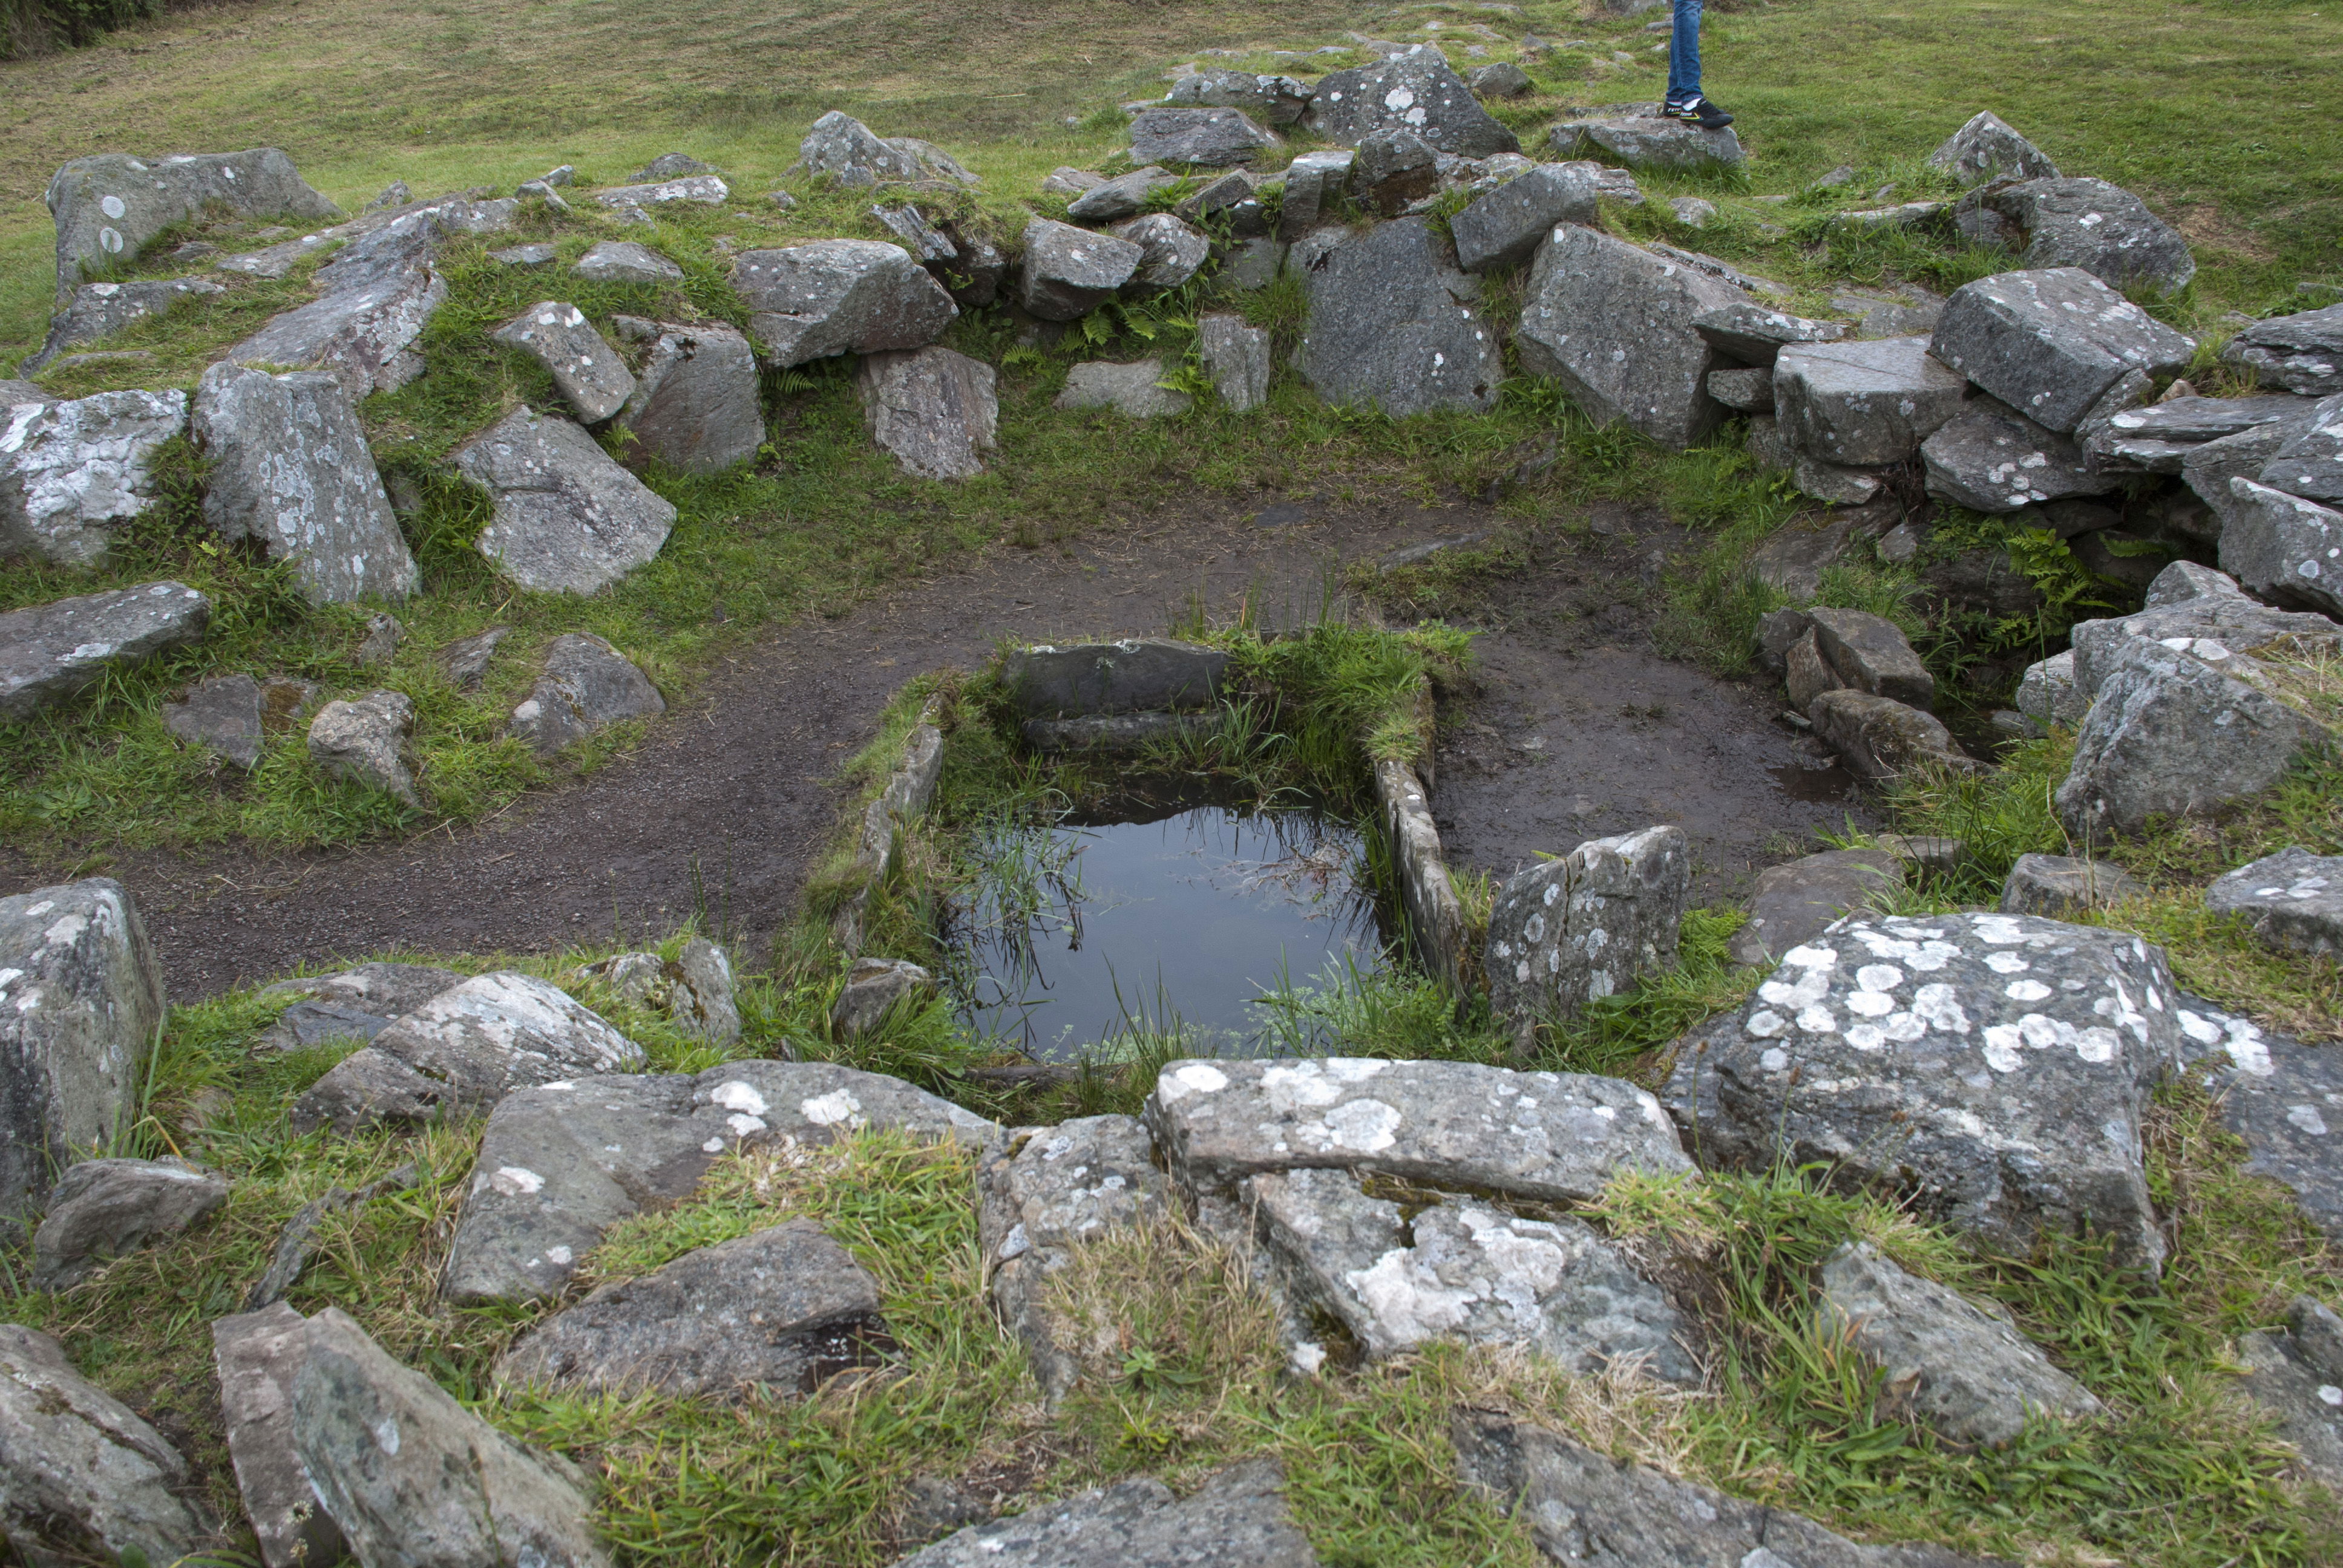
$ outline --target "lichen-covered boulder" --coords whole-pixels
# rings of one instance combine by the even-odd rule
[[[490,493],[496,514],[478,539],[478,548],[504,576],[528,590],[591,594],[656,558],[676,520],[677,508],[611,458],[584,429],[557,416],[539,416],[524,405],[459,449],[453,459],[459,473]]]
[[[1949,173],[1965,185],[1973,186],[1997,176],[2013,176],[2020,180],[2058,179],[2058,166],[2043,152],[1991,111],[1982,111],[1967,122],[1928,156],[1926,164]]]
[[[939,480],[969,478],[984,471],[983,456],[996,446],[998,420],[997,377],[993,367],[932,344],[918,349],[862,355],[857,367],[857,383],[872,441],[914,477]]]
[[[1165,106],[1144,109],[1131,118],[1130,158],[1137,165],[1164,164],[1222,168],[1251,162],[1265,149],[1277,146],[1280,139],[1252,121],[1242,111],[1230,107]]]
[[[2122,485],[2121,474],[2103,471],[2071,437],[2051,431],[1992,397],[1979,397],[1965,404],[1920,445],[1928,494],[1937,499],[1984,513],[2007,513],[2071,497],[2106,494]]]
[[[407,743],[416,719],[412,699],[400,691],[378,690],[355,699],[339,699],[326,704],[312,719],[307,733],[307,749],[314,764],[329,778],[383,791],[410,809],[420,806]]]
[[[1029,313],[1046,320],[1072,321],[1118,294],[1132,279],[1146,254],[1144,247],[1131,241],[1037,217],[1030,222],[1023,235],[1023,254],[1020,269],[1020,302]]]
[[[208,1543],[214,1524],[182,1499],[191,1477],[186,1462],[169,1442],[116,1399],[80,1376],[51,1337],[20,1325],[0,1324],[0,1536],[13,1546],[19,1560],[36,1564],[89,1561],[93,1543],[107,1560],[173,1564]]]
[[[1927,337],[1906,337],[1852,342],[1801,344],[1782,348],[1774,364],[1774,397],[1781,432],[1793,447],[1826,462],[1850,467],[1905,462],[1920,449],[1922,443],[1961,411],[1966,387],[1964,378],[1930,356]]]
[[[2206,907],[2216,913],[2241,915],[2262,940],[2271,946],[2332,957],[2343,957],[2343,856],[2320,857],[2298,845],[2237,868],[2217,879],[2207,890]]]
[[[0,899],[0,1218],[35,1211],[50,1191],[55,1172],[112,1138],[143,1088],[143,1069],[165,1013],[160,967],[128,891],[111,879],[95,878]]]
[[[1590,159],[1615,163],[1630,169],[1696,172],[1740,169],[1746,156],[1733,128],[1708,129],[1664,116],[1658,103],[1611,106],[1560,123],[1549,133],[1548,145],[1554,155],[1564,159]]]
[[[2294,393],[2324,397],[2343,391],[2343,303],[2314,310],[2262,320],[2242,329],[2221,349],[2222,363],[2257,375],[2264,385],[2278,387]]]
[[[1397,128],[1412,131],[1443,152],[1473,159],[1521,151],[1517,136],[1491,116],[1435,47],[1426,45],[1388,57],[1373,65],[1330,73],[1319,82],[1302,122],[1312,132],[1345,146],[1354,146],[1374,129]]]
[[[2225,520],[2219,545],[2220,566],[2245,587],[2269,598],[2343,620],[2343,512],[2240,477],[2229,481],[2234,505]]]
[[[2166,294],[2177,292],[2194,278],[2197,266],[2182,234],[2153,215],[2137,195],[2101,179],[2047,177],[1991,187],[1981,194],[1982,204],[2011,222],[2025,239],[2024,265],[2030,268],[2077,266],[2117,287],[2144,286]]]
[[[619,355],[575,306],[561,301],[545,301],[533,306],[491,334],[492,339],[529,355],[552,374],[557,387],[583,423],[598,424],[624,407],[636,389],[635,378]]]
[[[146,158],[119,154],[97,155],[67,162],[50,180],[45,198],[56,232],[57,290],[61,305],[86,272],[132,262],[156,235],[216,206],[237,216],[310,219],[339,216],[337,206],[300,178],[289,156],[274,147],[234,153]]]
[[[1536,1020],[1573,1019],[1587,1002],[1624,990],[1640,976],[1674,966],[1678,931],[1692,888],[1690,843],[1679,828],[1664,826],[1582,843],[1567,856],[1529,867],[1509,878],[1496,898],[1489,920],[1485,964],[1493,1011],[1523,1028]]]
[[[508,732],[542,752],[550,753],[623,719],[654,716],[666,710],[664,700],[648,677],[605,639],[589,633],[569,633],[555,639],[548,650],[542,671],[529,697],[515,709]]]
[[[717,321],[663,327],[646,349],[634,389],[610,427],[627,437],[629,462],[653,461],[685,474],[717,474],[753,458],[765,439],[756,356],[744,335]]]
[[[1930,344],[1933,356],[2023,415],[2056,433],[2072,433],[2096,414],[2111,415],[2142,399],[2149,377],[2182,369],[2195,352],[2194,341],[2153,318],[2088,272],[2072,266],[1998,274],[1964,286],[1948,298]]]
[[[1529,261],[1548,235],[1560,224],[1591,226],[1596,222],[1598,186],[1594,169],[1584,164],[1542,164],[1482,195],[1451,217],[1450,224],[1460,267],[1468,272],[1484,272],[1518,266]]]
[[[96,564],[109,554],[116,528],[151,507],[154,492],[153,461],[158,447],[187,429],[187,399],[184,391],[120,391],[68,400],[56,400],[26,385],[30,395],[0,398],[0,556],[24,556],[68,567]]]

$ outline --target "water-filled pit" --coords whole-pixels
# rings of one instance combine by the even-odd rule
[[[1316,809],[1134,789],[1106,804],[1002,823],[976,838],[977,881],[950,917],[950,941],[963,1022],[980,1033],[1044,1060],[1074,1060],[1141,1024],[1205,1034],[1218,1049],[1241,1050],[1259,1038],[1264,1022],[1257,1000],[1266,993],[1382,969],[1394,927],[1379,900],[1360,828]]]

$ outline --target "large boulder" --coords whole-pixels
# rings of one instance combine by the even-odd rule
[[[2079,267],[2117,288],[2145,286],[2169,295],[2191,282],[2197,267],[2185,237],[2153,214],[2135,194],[2100,179],[2046,177],[1990,187],[1979,196],[1982,205],[2008,220],[2024,238],[2023,264],[2029,268]]]
[[[2318,955],[2343,958],[2343,856],[2318,857],[2298,844],[2236,869],[2215,880],[2206,892],[2206,907],[2214,913],[2241,916],[2267,945]]]
[[[2051,1364],[2042,1350],[2020,1334],[1997,1305],[1981,1308],[1945,1284],[1910,1274],[1867,1242],[1851,1242],[1825,1260],[1820,1274],[1821,1302],[1827,1322],[1845,1334],[1850,1346],[1881,1371],[1896,1397],[1933,1429],[1960,1442],[2001,1446],[2016,1439],[2034,1416],[2076,1419],[2101,1413],[2102,1403],[2087,1390]]]
[[[1488,924],[1486,968],[1493,1011],[1523,1028],[1538,1020],[1573,1019],[1588,1002],[1628,989],[1640,976],[1674,967],[1678,931],[1691,891],[1691,850],[1683,830],[1664,825],[1618,837],[1587,840],[1564,857],[1523,869],[1506,880],[1494,901]]]
[[[194,437],[212,462],[204,500],[204,518],[227,541],[253,540],[270,558],[292,561],[305,597],[316,603],[344,603],[369,596],[401,601],[420,583],[420,573],[398,526],[350,396],[333,377],[312,371],[273,376],[223,361],[206,370],[199,381],[193,418]]]
[[[2206,1068],[2226,1126],[2247,1146],[2242,1174],[2275,1180],[2291,1190],[2297,1210],[2332,1241],[2343,1241],[2343,1062],[2331,1046],[2311,1045],[2264,1031],[2250,1020],[2225,1012],[2197,998],[2184,996],[2177,1016],[2182,1032],[2184,1056]]]
[[[1924,767],[1966,772],[1977,766],[1958,747],[1945,726],[1930,713],[1886,697],[1845,688],[1824,692],[1813,699],[1806,711],[1818,739],[1839,755],[1852,772],[1870,782],[1885,782]]]
[[[1531,1541],[1554,1563],[1607,1568],[1986,1568],[1927,1545],[1860,1545],[1786,1510],[1731,1496],[1591,1448],[1509,1414],[1462,1407],[1451,1418],[1451,1434],[1463,1483],[1522,1523]]]
[[[0,1217],[17,1217],[37,1209],[51,1190],[52,1180],[78,1154],[106,1143],[132,1114],[144,1084],[144,1068],[164,1017],[164,989],[159,965],[128,892],[111,879],[95,878],[0,900]]]
[[[1222,167],[1251,163],[1262,150],[1279,145],[1279,138],[1255,124],[1242,111],[1227,107],[1165,107],[1145,108],[1131,118],[1131,161],[1141,166],[1153,164]]]
[[[1478,281],[1456,269],[1439,237],[1424,219],[1409,216],[1376,226],[1363,233],[1332,236],[1303,269],[1310,314],[1294,363],[1304,378],[1332,403],[1370,405],[1396,418],[1447,407],[1484,413],[1494,407],[1504,371],[1497,335],[1471,305],[1478,297]]]
[[[354,400],[405,386],[423,372],[422,357],[412,347],[447,294],[447,282],[428,261],[439,231],[430,214],[410,233],[393,226],[347,249],[315,276],[320,297],[311,303],[279,314],[228,350],[226,358],[237,364],[323,370],[337,379]]]
[[[1996,177],[2007,176],[2027,181],[2059,179],[2061,172],[2045,153],[1989,110],[1978,113],[1928,156],[1926,164],[1951,175],[1966,186],[1975,186]]]
[[[355,699],[339,699],[327,703],[313,719],[307,733],[307,749],[314,765],[327,777],[386,793],[410,809],[420,808],[408,743],[416,718],[412,699],[400,691],[378,690]]]
[[[2343,391],[2343,303],[2315,310],[2266,319],[2242,329],[2221,349],[2221,363],[2255,374],[2262,383],[2298,394],[2325,397]]]
[[[107,557],[117,528],[146,510],[153,501],[152,461],[157,449],[187,428],[187,397],[182,391],[119,391],[69,400],[56,400],[23,383],[9,383],[24,391],[0,400],[0,556],[22,556],[68,567],[94,565]]]
[[[895,1079],[831,1064],[756,1060],[732,1062],[694,1076],[580,1076],[548,1072],[538,1085],[508,1092],[490,1114],[451,1247],[441,1291],[453,1302],[525,1302],[559,1295],[583,1257],[617,1221],[688,1196],[717,1156],[745,1147],[812,1147],[869,1127],[982,1148],[999,1140],[998,1125]]]
[[[1450,226],[1460,267],[1471,273],[1514,268],[1531,260],[1538,246],[1559,224],[1592,226],[1597,220],[1598,185],[1594,169],[1584,164],[1542,164],[1480,196],[1451,217]]]
[[[162,314],[189,300],[225,294],[224,286],[201,279],[174,278],[83,284],[72,290],[69,302],[53,317],[44,347],[18,366],[20,375],[32,376],[70,348],[105,338],[134,322]]]
[[[1518,1072],[1466,1063],[1331,1058],[1172,1062],[1162,1068],[1143,1114],[1175,1178],[1196,1198],[1231,1198],[1246,1177],[1306,1169],[1368,1171],[1431,1185],[1547,1202],[1591,1201],[1622,1169],[1667,1175],[1692,1169],[1665,1115],[1651,1094],[1624,1081],[1594,1075]],[[1493,1125],[1507,1130],[1503,1139],[1488,1135]]]
[[[1449,68],[1443,55],[1432,45],[1419,45],[1371,65],[1330,73],[1320,81],[1302,123],[1314,134],[1345,146],[1354,146],[1371,132],[1387,127],[1410,130],[1443,152],[1473,159],[1521,151],[1517,136],[1489,115],[1464,82]]]
[[[17,722],[67,699],[98,681],[109,668],[136,664],[173,648],[200,641],[208,625],[211,604],[202,594],[177,582],[157,582],[63,599],[0,614],[0,721]]]
[[[676,519],[676,508],[611,458],[582,427],[555,416],[539,416],[524,405],[458,451],[453,461],[460,475],[488,491],[494,505],[494,518],[479,537],[478,548],[500,573],[525,589],[591,594],[656,558]]]
[[[857,365],[857,383],[873,443],[893,457],[904,471],[919,477],[941,480],[970,477],[984,471],[982,456],[995,447],[998,424],[997,376],[991,366],[934,345],[912,350],[866,354]]]
[[[2236,504],[2224,523],[2219,543],[2220,566],[2248,588],[2270,599],[2343,618],[2343,512],[2239,477],[2229,481]]]
[[[360,1563],[467,1563],[487,1568],[608,1568],[611,1559],[597,1537],[588,1503],[575,1470],[537,1456],[458,1403],[430,1378],[395,1361],[339,1309],[327,1308],[307,1321],[299,1361],[287,1378],[290,1446],[321,1504]]]
[[[1969,401],[1923,442],[1919,450],[1926,467],[1927,493],[1936,499],[1984,513],[2006,513],[2070,497],[2102,495],[2121,486],[2120,474],[2102,471],[2072,438],[2050,430],[1988,395]]]
[[[1111,1115],[1078,1119],[1021,1135],[1015,1143],[987,1151],[978,1166],[979,1241],[990,1274],[990,1293],[1000,1316],[1023,1344],[1044,1395],[1060,1399],[1078,1380],[1081,1366],[1067,1342],[1072,1338],[1049,1310],[1045,1299],[1048,1278],[1071,1265],[1076,1248],[1121,1229],[1165,1217],[1173,1212],[1166,1178],[1152,1161],[1152,1145],[1142,1124],[1129,1116]]]
[[[1679,449],[1695,444],[1723,420],[1724,411],[1702,388],[1707,373],[1725,363],[1692,323],[1705,313],[1748,302],[1746,294],[1720,279],[1596,230],[1574,225],[1559,227],[1536,254],[1515,344],[1524,371],[1558,377],[1584,412],[1600,425],[1622,421],[1662,445]]]
[[[172,1564],[210,1543],[213,1524],[181,1499],[191,1479],[186,1461],[161,1433],[75,1372],[55,1340],[27,1327],[0,1324],[0,1539],[11,1543],[19,1561],[36,1565],[96,1561]]]
[[[226,1178],[178,1158],[156,1161],[105,1157],[68,1166],[51,1193],[46,1213],[34,1239],[34,1283],[54,1291],[73,1286],[113,1259],[176,1234],[226,1204],[230,1193]]]
[[[949,293],[900,246],[886,242],[829,238],[780,249],[743,251],[733,261],[732,282],[749,311],[749,329],[769,367],[783,368],[832,355],[915,348],[934,341],[959,312]]]
[[[2244,514],[2247,505],[2233,490],[2232,481],[2241,478],[2256,480],[2294,437],[2308,429],[2311,422],[2307,407],[2302,413],[2257,424],[2234,433],[2184,448],[2180,456],[2179,470],[2185,486],[2209,511],[2213,520],[2207,535],[2215,543],[2231,520]],[[2106,445],[2112,432],[2096,427],[2087,446]]]
[[[619,355],[578,307],[564,302],[545,301],[533,306],[491,334],[494,340],[526,353],[552,375],[557,387],[581,422],[597,425],[619,410],[636,392],[635,378]]]
[[[848,1252],[811,1221],[799,1219],[692,1251],[639,1278],[607,1284],[528,1332],[497,1362],[498,1381],[587,1394],[630,1395],[646,1391],[688,1399],[727,1398],[759,1390],[786,1397],[810,1392],[824,1378],[851,1363],[856,1341],[881,1332],[878,1283]]]
[[[932,183],[948,186],[970,186],[979,183],[978,177],[931,144],[914,137],[880,138],[860,121],[833,109],[816,120],[800,145],[798,167],[812,176],[826,176],[838,186],[858,188],[894,183]]]
[[[366,1048],[325,1074],[295,1101],[289,1119],[302,1131],[327,1125],[345,1133],[381,1121],[417,1123],[488,1111],[516,1088],[576,1077],[635,1070],[645,1060],[641,1047],[547,981],[508,970],[478,976],[440,993],[394,1020]],[[385,1080],[399,1085],[397,1095],[381,1092]]]
[[[1738,169],[1745,163],[1745,154],[1731,127],[1711,130],[1664,116],[1657,103],[1612,106],[1559,124],[1549,134],[1549,147],[1559,158],[1611,161],[1631,169],[1695,172]]]
[[[112,153],[76,159],[62,166],[47,186],[46,201],[56,232],[57,294],[61,305],[85,274],[129,263],[161,232],[216,206],[240,216],[338,217],[337,207],[300,178],[289,156],[276,148],[257,148],[237,153],[148,158]]]
[[[2174,647],[2196,641],[2209,641],[2230,656],[2253,656],[2270,649],[2274,658],[2291,651],[2316,654],[2343,653],[2343,627],[2321,615],[2273,608],[2235,591],[2197,594],[2125,617],[2079,622],[2070,630],[2077,688],[2085,699],[2097,698],[2117,655],[2133,641],[2158,642]],[[2219,574],[2205,573],[2199,581],[2219,582]],[[2248,678],[2258,678],[2249,668],[2241,665],[2238,671]],[[2205,648],[2201,656],[2214,658],[2213,648]]]
[[[1141,245],[1039,217],[1031,221],[1023,234],[1023,255],[1020,269],[1020,302],[1029,313],[1044,320],[1072,321],[1117,294],[1132,279],[1146,253]]]
[[[665,711],[665,702],[648,677],[605,639],[589,633],[569,633],[555,639],[548,648],[544,667],[530,696],[515,708],[508,732],[542,752],[553,752],[621,720],[655,716]]]
[[[2144,398],[2147,378],[2183,368],[2195,352],[2193,341],[2152,317],[2090,274],[2072,266],[1998,274],[1964,286],[1949,297],[1931,341],[1932,355],[2006,404],[2053,432],[2074,433],[2095,412],[2108,416]],[[2117,407],[2100,407],[2110,397],[2120,400]]]
[[[1192,1495],[1179,1501],[1161,1482],[1146,1477],[1131,1479],[1009,1518],[970,1526],[900,1561],[895,1568],[1080,1568],[1102,1563],[1192,1568],[1318,1568],[1319,1559],[1293,1519],[1281,1493],[1283,1478],[1274,1461],[1255,1460],[1228,1467],[1207,1478]]]
[[[2271,789],[2305,749],[2324,739],[2327,732],[2258,685],[2257,662],[2208,637],[2124,638],[2109,656],[2093,659],[2095,701],[2081,727],[2070,771],[2053,800],[2067,833],[2084,844],[2140,832],[2153,816],[2213,816]]]
[[[1794,448],[1827,462],[1846,467],[1881,466],[1908,460],[1924,442],[1961,410],[1967,386],[1963,377],[1931,357],[1927,337],[1909,337],[1853,342],[1809,343],[1783,347],[1774,363],[1774,401],[1782,434]]]
[[[634,389],[611,426],[628,438],[629,460],[650,459],[685,474],[712,474],[729,469],[753,457],[765,438],[756,357],[744,335],[720,322],[663,327],[645,352]]]
[[[2177,993],[2160,951],[2127,933],[1993,912],[1914,918],[1852,917],[1815,942],[1791,950],[1745,1008],[1708,1027],[1705,1051],[1681,1050],[1667,1098],[1681,1118],[1698,1106],[1703,1148],[1731,1163],[1819,1162],[1910,1196],[1920,1210],[2007,1254],[2026,1255],[2045,1231],[2107,1237],[2122,1261],[2154,1270],[2166,1248],[2142,1166],[2140,1127],[2150,1091],[2177,1059]]]
[[[1059,718],[1209,707],[1217,696],[1229,658],[1224,650],[1163,638],[1131,638],[1111,643],[1031,646],[1013,650],[1004,659],[1001,681],[1027,718]]]
[[[1728,952],[1736,964],[1770,970],[1787,951],[1813,940],[1851,910],[1885,911],[1906,884],[1901,859],[1885,849],[1855,849],[1825,851],[1766,869],[1755,881],[1749,901],[1749,919],[1735,934]]]
[[[1275,126],[1289,125],[1302,116],[1314,90],[1290,75],[1251,73],[1233,69],[1213,69],[1184,74],[1175,80],[1164,101],[1174,106],[1233,107],[1244,110]]]
[[[1309,1168],[1252,1176],[1241,1184],[1240,1196],[1295,1315],[1330,1315],[1370,1359],[1407,1354],[1443,1339],[1528,1347],[1574,1373],[1588,1374],[1638,1365],[1672,1382],[1697,1383],[1700,1369],[1680,1342],[1684,1325],[1664,1295],[1582,1220],[1522,1218],[1497,1203],[1456,1198],[1426,1204],[1411,1193],[1409,1207],[1363,1191],[1359,1174],[1350,1170]]]
[[[2306,422],[2288,418],[2293,409],[2273,410],[2288,429],[2288,438],[2258,476],[2260,483],[2298,497],[2331,503],[2343,502],[2343,393],[2322,398],[2313,405]],[[2271,398],[2266,401],[2281,405],[2299,403],[2300,399]],[[2261,404],[2265,399],[2239,399]]]

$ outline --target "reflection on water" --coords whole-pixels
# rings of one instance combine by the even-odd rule
[[[1071,814],[1050,825],[1004,827],[980,839],[983,871],[970,904],[952,919],[962,1017],[975,1030],[1041,1058],[1071,1060],[1141,1018],[1158,1025],[1171,1019],[1243,1042],[1258,1031],[1250,1004],[1263,992],[1351,963],[1363,973],[1382,968],[1382,940],[1360,836],[1355,829],[1310,811],[1180,805],[1156,808],[1151,819],[1107,821]],[[1113,813],[1125,818],[1151,814],[1141,808]]]

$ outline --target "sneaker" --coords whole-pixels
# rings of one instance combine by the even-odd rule
[[[1704,96],[1697,95],[1681,102],[1673,102],[1664,105],[1662,116],[1709,130],[1719,129],[1734,124],[1734,117]]]

